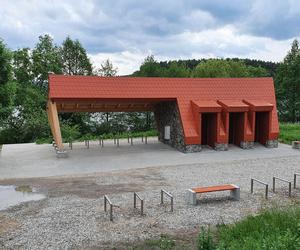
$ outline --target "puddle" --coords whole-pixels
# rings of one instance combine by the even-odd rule
[[[18,205],[24,202],[40,200],[45,198],[47,197],[43,194],[37,193],[36,192],[32,187],[25,185],[27,186],[17,186],[19,187],[13,186],[0,186],[0,210],[3,210],[8,208],[14,206]]]

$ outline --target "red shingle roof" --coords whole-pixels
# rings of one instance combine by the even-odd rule
[[[73,99],[79,100],[86,99],[147,99],[176,99],[178,104],[187,145],[192,144],[197,142],[198,129],[195,122],[192,109],[191,101],[196,100],[204,100],[215,101],[222,100],[223,103],[230,106],[235,105],[249,107],[242,100],[257,100],[257,102],[268,103],[275,107],[272,111],[272,124],[271,133],[278,135],[279,130],[274,90],[274,86],[272,78],[169,78],[147,77],[108,77],[86,76],[68,76],[51,74],[49,77],[49,99],[53,100],[62,99],[62,100]]]

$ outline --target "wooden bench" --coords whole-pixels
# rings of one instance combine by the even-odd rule
[[[233,184],[225,184],[227,185],[213,186],[207,187],[203,187],[188,189],[187,192],[187,203],[190,204],[195,205],[197,204],[196,195],[202,193],[214,192],[225,191],[230,191],[230,196],[235,200],[239,200],[240,198],[240,188],[237,186]]]

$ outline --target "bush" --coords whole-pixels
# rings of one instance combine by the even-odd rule
[[[198,250],[214,250],[215,248],[214,241],[213,243],[213,238],[209,227],[207,231],[202,227],[198,237]]]
[[[68,124],[62,124],[61,129],[62,136],[64,140],[68,142],[68,141],[72,141],[78,139],[80,137],[80,133],[78,125],[72,126]]]

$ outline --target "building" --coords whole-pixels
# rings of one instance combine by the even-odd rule
[[[277,147],[277,141],[279,130],[274,85],[272,78],[172,78],[140,77],[109,77],[87,76],[72,76],[49,74],[49,90],[47,110],[52,133],[59,149],[63,149],[58,117],[58,112],[88,112],[153,111],[157,122],[157,128],[159,132],[159,139],[183,152],[195,152],[200,151],[203,145],[207,145],[218,150],[227,150],[229,144],[234,144],[246,149],[253,147],[254,142],[258,142],[268,147]]]

